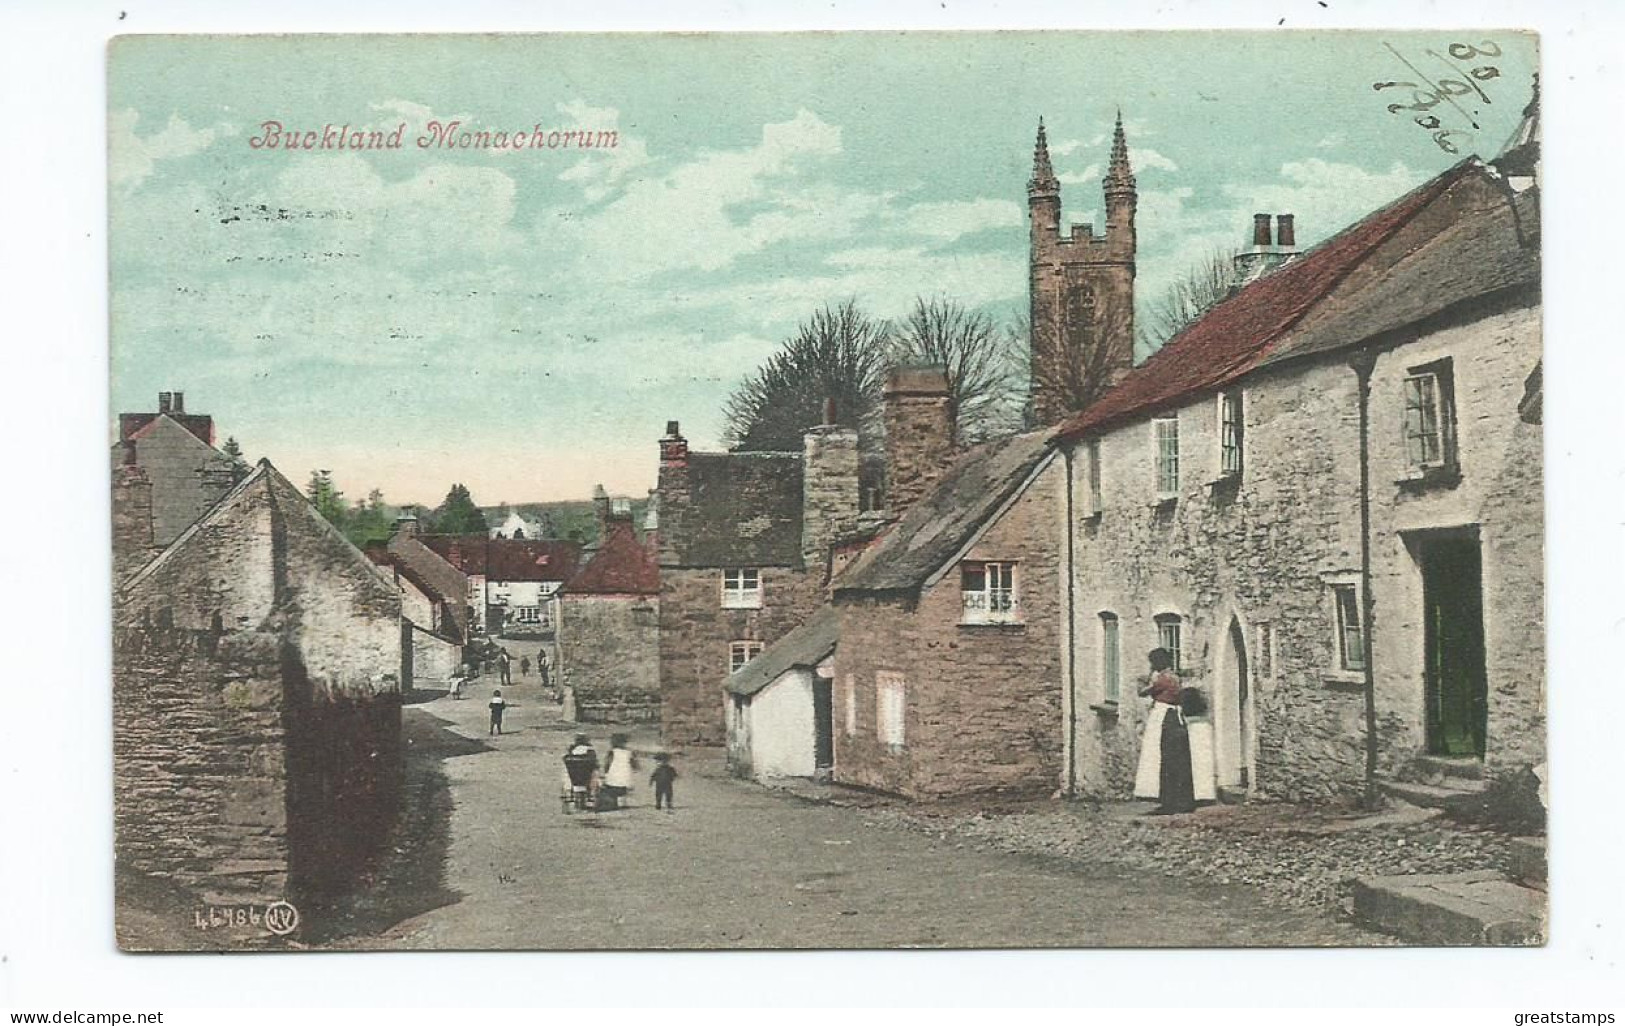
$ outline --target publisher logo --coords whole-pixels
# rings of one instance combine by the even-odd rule
[[[293,932],[299,925],[299,914],[295,906],[285,901],[278,901],[268,906],[264,914],[264,924],[271,933],[280,936],[285,936]]]

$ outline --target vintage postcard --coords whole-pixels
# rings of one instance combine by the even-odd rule
[[[1547,937],[1539,39],[1526,31],[1442,30],[1383,33],[908,33],[430,36],[120,36],[108,53],[116,932],[124,950],[533,949],[1542,945]]]

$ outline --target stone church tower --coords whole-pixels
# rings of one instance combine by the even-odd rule
[[[1060,233],[1061,203],[1060,185],[1051,164],[1043,122],[1039,121],[1032,177],[1028,184],[1030,227],[1030,355],[1032,420],[1035,428],[1056,423],[1091,402],[1132,368],[1133,358],[1136,182],[1131,170],[1120,112],[1115,125],[1108,169],[1103,181],[1106,221],[1104,234],[1096,237],[1090,224],[1072,224],[1068,235]]]

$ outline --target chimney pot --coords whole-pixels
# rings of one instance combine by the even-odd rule
[[[167,414],[171,412],[172,393],[168,392],[160,392],[158,398],[158,412],[161,414]]]
[[[1295,248],[1295,237],[1294,214],[1279,214],[1277,218],[1277,244],[1280,248],[1289,249]]]
[[[176,414],[182,414],[185,412],[184,407],[184,393],[180,391],[175,391],[172,396],[172,412]]]
[[[1253,246],[1266,247],[1271,246],[1270,215],[1266,213],[1256,213],[1254,217]]]
[[[680,436],[679,420],[671,420],[667,422],[665,436],[671,438],[675,438]]]

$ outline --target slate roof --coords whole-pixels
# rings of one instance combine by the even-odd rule
[[[1483,298],[1516,289],[1538,287],[1540,280],[1538,204],[1529,191],[1514,200],[1503,194],[1486,205],[1460,210],[1455,220],[1353,294],[1337,299],[1260,363],[1264,366],[1350,347],[1367,340],[1418,323]]]
[[[424,544],[417,536],[397,532],[387,542],[387,554],[393,567],[432,600],[442,604],[450,624],[442,624],[442,630],[456,640],[466,639],[470,625],[467,576]],[[373,559],[373,550],[369,547],[367,554]]]
[[[579,565],[581,548],[577,541],[494,539],[482,533],[457,535],[429,534],[419,536],[420,542],[466,575],[482,575],[492,582],[517,581],[565,582],[574,575]]]
[[[119,415],[120,442],[143,437],[155,422],[161,419],[168,419],[178,424],[206,445],[213,446],[215,439],[214,425],[211,415],[162,413],[124,413]]]
[[[663,541],[678,566],[699,567],[799,566],[801,559],[803,499],[803,466],[800,452],[739,452],[735,453],[689,453],[687,466],[689,501],[681,510],[671,503],[661,512]]]
[[[596,594],[647,595],[658,594],[660,589],[659,568],[653,556],[638,538],[630,519],[616,519],[611,522],[607,536],[594,555],[565,586],[566,594]]]
[[[1300,256],[1280,269],[1244,287],[1188,326],[1101,398],[1063,424],[1058,439],[1071,440],[1126,420],[1140,418],[1235,380],[1261,364],[1281,340],[1360,263],[1426,207],[1467,176],[1483,173],[1482,166],[1470,157]]]
[[[965,453],[944,477],[834,580],[834,594],[870,592],[916,592],[972,539],[978,529],[1008,501],[1049,453],[1054,430],[1048,429],[986,443]]]
[[[839,618],[833,606],[824,605],[804,623],[784,636],[726,679],[723,687],[734,695],[749,696],[758,693],[791,668],[813,668],[836,649],[839,630]]]

